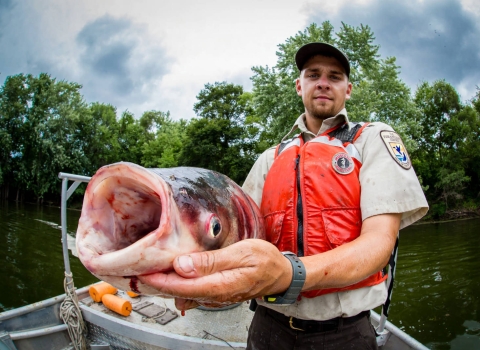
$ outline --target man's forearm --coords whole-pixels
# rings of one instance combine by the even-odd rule
[[[353,241],[345,244],[327,252],[311,256],[301,258],[305,266],[307,273],[305,284],[302,290],[311,290],[344,287],[359,282],[383,268],[388,262],[388,260],[394,247],[400,224],[401,214],[382,214],[365,219],[362,225],[361,233],[359,237]]]

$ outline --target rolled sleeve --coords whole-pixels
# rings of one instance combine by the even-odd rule
[[[261,154],[254,164],[246,178],[242,187],[245,193],[246,193],[254,200],[256,204],[260,207],[261,203],[263,190],[265,181],[267,174],[271,167],[274,159],[275,152],[276,146],[275,146],[268,149]]]
[[[425,215],[428,210],[428,204],[420,184],[413,168],[405,169],[393,159],[379,133],[384,130],[393,131],[391,127],[383,123],[371,123],[363,132],[354,144],[362,157],[362,167],[360,171],[361,195],[361,208],[363,220],[371,216],[388,213],[402,213],[400,228],[404,228],[418,220]]]

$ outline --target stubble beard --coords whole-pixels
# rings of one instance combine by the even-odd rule
[[[337,114],[333,109],[333,105],[332,107],[328,108],[324,105],[322,106],[318,106],[321,108],[311,108],[313,109],[309,111],[310,116],[311,116],[315,119],[320,120],[324,120],[333,117]]]

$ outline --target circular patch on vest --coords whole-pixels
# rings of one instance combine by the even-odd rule
[[[344,152],[340,152],[335,154],[332,159],[332,165],[335,171],[340,174],[344,175],[348,174],[352,172],[354,168],[354,163],[353,161],[348,154]]]

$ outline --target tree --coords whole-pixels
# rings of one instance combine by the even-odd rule
[[[464,164],[465,172],[471,179],[470,183],[471,197],[476,197],[477,201],[480,199],[480,88],[477,88],[476,96],[471,100],[471,106],[467,106],[459,115],[458,118],[464,122],[468,127],[469,132],[465,136],[465,140],[463,144],[460,148],[461,156],[465,160]]]
[[[469,183],[470,178],[464,174],[464,170],[462,169],[454,171],[442,167],[439,171],[439,178],[435,186],[437,188],[441,191],[440,198],[444,200],[446,211],[449,207],[448,200],[453,200],[453,204],[454,203],[463,198],[462,191],[465,187],[465,183]]]
[[[76,148],[81,150],[79,157],[82,163],[82,170],[80,174],[91,176],[102,166],[113,163],[119,160],[120,147],[119,140],[119,131],[120,127],[117,120],[115,107],[111,105],[95,102],[90,105],[88,113],[84,113],[80,118],[79,122],[80,124],[75,135]]]
[[[185,142],[180,159],[181,164],[206,168],[218,171],[229,176],[235,181],[240,182],[244,180],[254,160],[256,142],[253,136],[256,130],[249,118],[252,112],[250,106],[250,94],[245,95],[242,86],[218,82],[214,84],[206,84],[204,89],[197,96],[198,101],[194,106],[194,110],[200,118],[194,119],[187,125]]]
[[[390,123],[402,135],[409,149],[416,148],[415,144],[408,135],[416,131],[415,124],[417,110],[411,100],[409,88],[398,78],[398,67],[395,63],[395,58],[380,59],[378,52],[379,46],[374,44],[375,37],[368,26],[361,25],[356,28],[343,23],[339,32],[334,35],[333,26],[326,20],[319,26],[313,23],[302,32],[298,32],[295,36],[288,38],[284,44],[278,44],[277,63],[273,68],[265,67],[253,67],[253,104],[255,111],[265,128],[261,138],[268,144],[276,144],[289,130],[296,119],[305,110],[301,100],[296,94],[294,80],[300,75],[295,65],[294,56],[297,50],[305,44],[316,41],[326,42],[337,46],[348,55],[351,66],[350,80],[353,85],[352,99],[347,104],[349,119],[355,121],[380,121]]]
[[[184,132],[188,123],[184,120],[174,121],[170,118],[169,113],[166,113],[156,128],[156,134],[154,139],[149,140],[143,145],[142,152],[142,165],[149,168],[164,168],[179,166],[179,159],[183,145],[185,136]]]
[[[0,91],[0,184],[4,183],[8,185],[16,187],[18,179],[13,173],[18,167],[22,142],[22,130],[26,117],[30,96],[27,86],[27,76],[21,75],[7,77],[3,86]]]
[[[32,191],[38,200],[43,199],[44,194],[58,187],[57,177],[58,171],[78,171],[77,150],[71,147],[74,132],[81,114],[86,112],[87,107],[79,91],[81,85],[64,81],[59,81],[43,73],[36,77],[21,74],[13,77],[8,77],[1,92],[0,103],[0,108],[2,115],[2,126],[9,136],[2,141],[8,148],[8,153],[4,152],[2,156],[7,158],[5,168],[10,171],[10,180],[16,187]]]
[[[474,199],[478,192],[479,165],[480,158],[477,154],[480,150],[479,144],[480,138],[480,121],[479,114],[475,107],[476,100],[472,100],[472,105],[463,105],[457,92],[452,86],[442,79],[431,84],[427,82],[422,83],[417,90],[415,96],[415,102],[420,112],[419,122],[422,127],[417,141],[420,146],[412,155],[416,160],[416,169],[430,189],[427,193],[431,200],[441,199],[445,204],[445,209],[454,207],[465,194]],[[475,190],[467,192],[463,191],[469,183]]]
[[[145,130],[135,118],[133,114],[125,110],[119,120],[119,129],[118,140],[120,148],[118,159],[118,161],[126,161],[140,164],[142,156],[142,149],[144,142],[145,136],[144,134]]]

